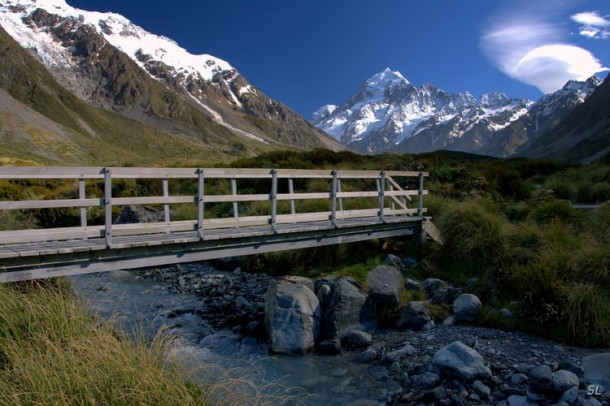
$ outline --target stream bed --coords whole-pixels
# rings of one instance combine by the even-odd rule
[[[329,404],[344,405],[357,400],[367,400],[383,403],[401,387],[384,382],[382,367],[354,363],[352,354],[346,353],[334,356],[327,356],[311,353],[304,355],[269,355],[264,341],[234,333],[228,329],[213,329],[207,321],[205,312],[197,311],[205,307],[205,297],[196,294],[171,292],[162,282],[144,277],[147,271],[115,271],[72,277],[75,289],[94,314],[104,319],[114,318],[123,331],[129,334],[142,335],[151,341],[160,329],[164,329],[178,338],[176,350],[180,361],[186,368],[198,371],[195,376],[203,382],[218,379],[247,377],[252,395],[270,399],[278,396],[289,404],[310,405]]]

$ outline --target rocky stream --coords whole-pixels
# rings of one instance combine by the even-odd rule
[[[153,338],[161,328],[179,338],[174,350],[186,368],[198,369],[201,382],[228,377],[247,377],[258,399],[274,399],[269,403],[312,405],[508,405],[553,405],[610,406],[610,371],[610,351],[569,347],[519,332],[508,332],[469,325],[482,305],[477,297],[437,279],[416,280],[403,277],[410,261],[390,255],[383,265],[368,272],[366,293],[352,278],[331,276],[316,280],[291,276],[278,278],[243,272],[235,261],[179,265],[142,271],[123,271],[73,277],[76,290],[92,310],[103,318],[114,317],[124,331]],[[431,318],[429,303],[447,303],[455,314],[437,325]],[[427,300],[410,302],[398,309],[403,289],[420,290]],[[498,309],[504,317],[513,317],[509,309]],[[383,309],[394,309],[395,319],[379,316],[392,313]]]

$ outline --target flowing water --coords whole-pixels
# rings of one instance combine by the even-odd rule
[[[142,278],[142,271],[118,271],[86,275],[72,278],[77,292],[94,313],[105,319],[113,317],[126,333],[143,335],[150,341],[162,328],[180,339],[175,350],[181,363],[189,369],[195,370],[197,378],[204,382],[215,379],[246,377],[253,396],[260,395],[269,399],[277,395],[289,400],[281,403],[312,405],[329,404],[338,405],[347,404],[355,400],[366,399],[383,402],[391,392],[397,390],[395,382],[386,380],[385,368],[351,362],[354,355],[349,353],[337,356],[324,356],[314,353],[290,356],[270,355],[262,341],[237,335],[228,330],[215,331],[206,324],[205,315],[197,311],[203,307],[203,298],[193,294],[181,294],[170,292],[158,281]]]

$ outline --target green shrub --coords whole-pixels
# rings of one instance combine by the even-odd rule
[[[605,204],[600,206],[595,210],[595,222],[596,226],[594,229],[597,236],[603,241],[610,244],[610,203]]]
[[[591,203],[601,203],[606,202],[610,200],[610,184],[606,182],[601,183],[597,183],[593,185],[591,193]]]
[[[545,188],[550,189],[554,191],[557,198],[562,199],[573,201],[577,195],[577,191],[574,182],[561,178],[554,178],[545,183]]]
[[[581,229],[584,225],[584,215],[565,201],[555,200],[544,203],[532,210],[530,216],[538,225],[547,225],[554,221],[560,221],[564,223]]]
[[[0,405],[23,404],[107,404],[122,405],[145,404],[181,404],[190,405],[201,404],[204,397],[204,389],[189,382],[167,355],[170,348],[168,340],[159,338],[151,344],[119,338],[112,323],[96,323],[84,310],[67,289],[46,283],[18,286],[0,285],[0,351],[3,365],[0,377]]]
[[[569,342],[579,345],[590,346],[607,346],[610,341],[610,297],[604,289],[594,285],[588,284],[576,284],[563,289],[565,301],[567,324],[567,338]]]
[[[442,250],[445,264],[458,264],[472,268],[493,266],[500,263],[504,254],[504,243],[501,232],[499,219],[477,204],[470,202],[458,204],[445,212],[441,219],[440,225],[444,240]]]
[[[440,216],[445,208],[446,207],[451,205],[451,202],[441,198],[437,195],[433,194],[424,195],[424,206],[427,210],[426,215],[434,218],[435,217]],[[413,203],[410,204],[413,205]]]
[[[519,264],[526,264],[535,261],[539,258],[540,250],[542,246],[542,237],[541,232],[538,227],[522,224],[508,232],[508,254],[511,262]]]
[[[33,229],[38,228],[38,224],[35,218],[32,213],[28,211],[16,210],[4,210],[0,212],[0,231]]]
[[[510,204],[505,207],[504,211],[506,215],[511,222],[521,222],[525,220],[528,216],[531,210],[531,206],[524,201],[519,202],[514,204]]]
[[[571,271],[569,275],[569,280],[576,282],[585,283],[596,285],[605,285],[610,287],[610,248],[605,244],[601,245],[588,242],[583,248],[574,253],[570,265]]]
[[[515,284],[523,299],[524,305],[522,309],[522,316],[533,321],[542,328],[552,325],[563,318],[564,312],[562,301],[559,294],[562,284],[558,278],[557,273],[553,267],[542,264],[533,263],[514,267],[512,271]]]

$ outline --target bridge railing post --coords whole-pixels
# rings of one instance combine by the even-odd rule
[[[171,221],[170,216],[170,208],[169,204],[165,203],[164,206],[164,218],[167,228],[167,233],[170,233],[171,231],[170,225]],[[168,179],[167,177],[162,179],[163,196],[165,197],[169,197],[169,186]]]
[[[277,215],[277,170],[272,168],[271,173],[271,181],[272,179],[270,197],[271,203],[271,207],[270,222],[271,226],[275,231],[275,227]]]
[[[423,206],[424,186],[424,173],[420,171],[419,174],[419,186],[418,193],[419,197],[417,213],[419,217],[423,215]]]
[[[337,171],[332,170],[332,183],[330,196],[331,198],[331,214],[330,219],[332,223],[336,228],[338,227],[336,222],[337,200],[338,178]]]
[[[87,239],[87,207],[81,207],[80,212],[81,228],[84,234],[83,239]],[[79,194],[79,199],[84,200],[86,197],[85,180],[82,174],[78,180]]]
[[[380,172],[380,176],[377,180],[377,184],[379,204],[379,217],[382,222],[386,222],[384,220],[385,194],[385,190],[386,176],[385,171],[381,171],[383,172]]]
[[[197,192],[197,233],[201,241],[204,238],[203,233],[204,209],[204,195],[205,197],[204,188],[204,169],[198,167],[197,173],[198,177]]]
[[[112,183],[111,168],[104,168],[104,194],[105,216],[105,238],[107,247],[111,249],[112,243]]]
[[[294,185],[293,178],[289,178],[288,180],[289,194],[293,195],[294,193]],[[293,199],[290,200],[291,214],[291,215],[295,216],[296,212],[295,200]]]
[[[231,187],[231,192],[233,196],[237,196],[237,181],[235,178],[231,178],[233,179],[230,179]],[[233,216],[236,220],[239,216],[239,208],[237,200],[232,202],[233,214]]]
[[[337,180],[337,193],[339,193],[339,195],[342,191],[341,183],[341,179],[339,177]],[[339,211],[343,211],[343,198],[338,198],[338,205]]]

